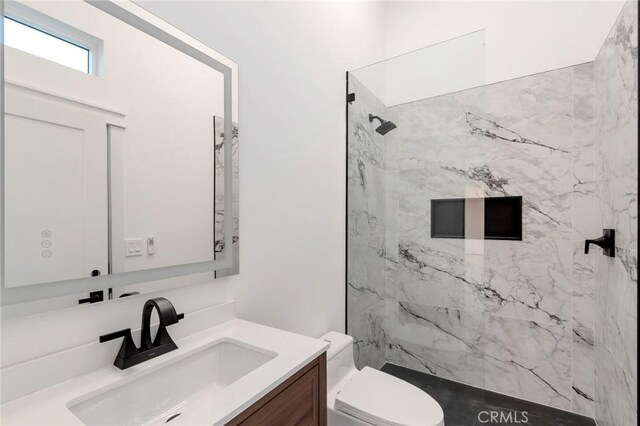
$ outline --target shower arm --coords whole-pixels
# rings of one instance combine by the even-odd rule
[[[369,122],[373,122],[374,118],[375,119],[379,120],[382,125],[385,121],[386,120],[384,120],[378,116],[372,115],[374,114],[369,114]]]

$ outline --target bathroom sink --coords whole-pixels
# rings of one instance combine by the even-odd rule
[[[185,410],[187,405],[203,393],[211,390],[228,386],[275,357],[274,353],[252,348],[237,341],[226,339],[214,343],[187,356],[176,359],[166,365],[135,378],[124,383],[117,383],[106,390],[102,389],[71,402],[67,408],[86,425],[133,425],[164,424],[179,416]]]

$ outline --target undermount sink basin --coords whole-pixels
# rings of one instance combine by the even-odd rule
[[[180,359],[173,360],[166,365],[125,383],[80,400],[72,401],[67,408],[86,425],[134,425],[163,424],[178,416],[186,406],[204,392],[217,388],[224,388],[274,358],[276,354],[252,348],[233,340],[228,339],[211,345]]]

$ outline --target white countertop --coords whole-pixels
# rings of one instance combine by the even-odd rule
[[[276,357],[223,389],[205,393],[192,402],[182,415],[171,421],[171,425],[223,425],[249,407],[327,349],[329,344],[323,341],[238,319],[234,319],[193,335],[177,340],[178,349],[125,370],[121,370],[114,366],[105,367],[94,372],[77,377],[1,405],[1,424],[6,425],[79,425],[83,424],[68,408],[71,402],[125,382],[129,382],[188,356],[200,348],[220,339],[234,339],[276,353]]]

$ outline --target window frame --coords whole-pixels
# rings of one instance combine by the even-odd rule
[[[6,1],[4,5],[4,10],[3,17],[41,32],[88,51],[88,70],[87,75],[103,76],[103,52],[104,50],[103,41],[96,37],[66,23],[59,21],[52,17],[30,8],[23,4],[13,1]]]

